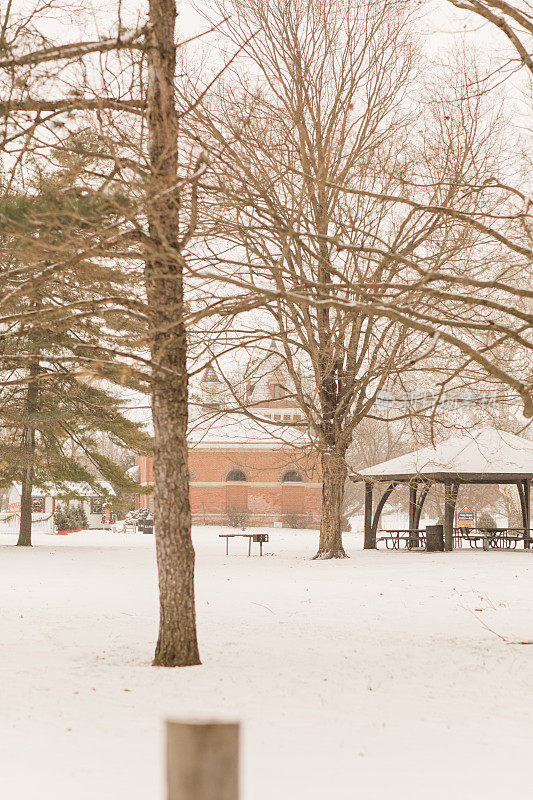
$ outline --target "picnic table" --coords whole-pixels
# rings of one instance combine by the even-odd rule
[[[229,539],[239,537],[248,539],[248,556],[251,556],[251,550],[252,542],[259,543],[260,549],[260,556],[262,556],[263,543],[268,542],[269,538],[268,534],[249,534],[243,533],[219,534],[219,538],[226,538],[226,555],[229,555]]]
[[[130,522],[121,521],[113,524],[112,523],[111,530],[116,533],[118,532],[125,533],[136,533],[136,523]]]
[[[499,528],[490,530],[480,529],[474,529],[471,531],[462,531],[461,538],[468,542],[471,548],[496,549],[516,549],[518,542],[525,542],[530,539],[530,532],[523,528]]]
[[[518,542],[533,541],[530,531],[523,528],[501,528],[488,530],[482,529],[468,529],[464,528],[454,528],[453,535],[453,542],[454,548],[461,548],[464,541],[472,547],[486,550],[493,549],[516,549]],[[377,542],[385,542],[386,549],[399,550],[403,547],[410,550],[426,548],[426,531],[419,529],[400,529],[388,530],[382,529],[378,532],[386,534],[377,538]]]
[[[377,542],[384,541],[387,549],[399,550],[402,548],[409,550],[422,550],[426,549],[427,543],[426,529],[395,529],[391,530],[385,529],[380,529],[380,533],[387,534],[377,538]],[[453,547],[461,547],[462,542],[460,530],[454,528],[453,537]]]
[[[378,532],[388,535],[378,537],[376,542],[384,541],[387,549],[400,550],[402,545],[406,549],[413,549],[425,546],[426,541],[425,536],[425,530],[419,529],[400,529],[388,530],[382,529]]]

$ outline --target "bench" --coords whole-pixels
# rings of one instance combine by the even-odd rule
[[[123,532],[126,533],[130,532],[131,533],[136,533],[136,524],[134,523],[124,523]]]
[[[269,542],[269,534],[258,534],[236,533],[229,534],[219,534],[219,538],[226,538],[226,555],[229,555],[229,539],[239,537],[248,539],[248,556],[251,556],[251,548],[252,542],[259,543],[260,549],[260,556],[262,556],[263,543]]]

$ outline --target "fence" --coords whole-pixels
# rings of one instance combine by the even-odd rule
[[[54,529],[53,514],[41,513],[32,513],[32,531],[38,533],[54,533]],[[2,512],[0,515],[0,533],[10,533],[17,534],[19,529],[20,519],[20,512]]]

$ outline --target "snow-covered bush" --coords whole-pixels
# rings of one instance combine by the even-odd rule
[[[74,523],[74,529],[82,528],[80,529],[86,529],[88,525],[88,521],[86,513],[81,503],[71,509],[72,513],[72,519]]]
[[[80,504],[76,507],[72,506],[70,507],[58,506],[54,514],[54,520],[57,530],[74,530],[86,528],[88,524],[86,513]]]
[[[227,517],[228,525],[232,527],[245,529],[247,527],[249,519],[249,513],[247,510],[229,509],[227,511]]]
[[[294,529],[308,529],[313,527],[312,521],[313,519],[311,515],[294,512],[292,513],[286,513],[283,518],[283,527]]]
[[[57,530],[67,530],[68,519],[67,518],[67,509],[61,506],[57,506],[54,515],[54,522]]]
[[[494,519],[488,512],[482,512],[477,521],[477,525],[478,529],[483,530],[495,530],[497,527],[496,521]]]
[[[126,513],[124,520],[127,524],[131,524],[147,518],[150,514],[149,508],[139,508],[141,509],[131,510]]]

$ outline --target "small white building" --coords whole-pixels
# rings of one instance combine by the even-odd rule
[[[60,487],[43,489],[35,486],[32,493],[32,521],[43,531],[53,530],[53,515],[58,506],[77,505],[81,504],[87,516],[88,524],[88,529],[100,529],[112,526],[110,522],[102,521],[109,505],[109,498],[116,495],[111,484],[105,481],[96,481],[102,492],[97,491],[87,483],[68,483]],[[7,492],[7,506],[6,511],[10,518],[20,514],[22,485],[14,482]]]

